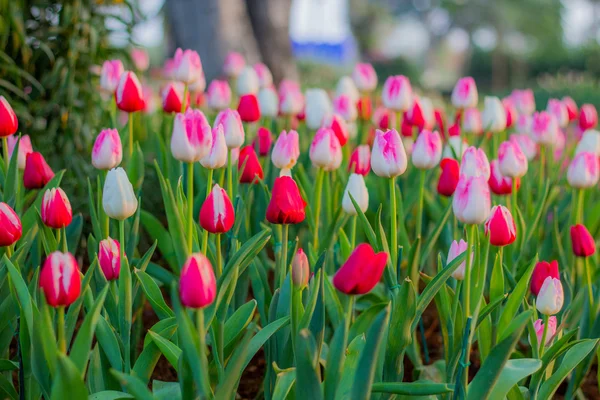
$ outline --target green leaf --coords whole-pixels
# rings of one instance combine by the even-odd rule
[[[407,278],[402,284],[399,292],[394,293],[394,297],[392,303],[393,308],[390,322],[387,346],[384,363],[385,367],[384,372],[385,380],[390,382],[395,381],[401,381],[403,376],[403,365],[404,355],[407,348],[413,341],[414,328],[411,328],[416,317],[416,294],[411,280]]]
[[[350,344],[347,349],[345,355],[346,355],[342,371],[342,374],[336,395],[335,399],[338,400],[349,399],[356,373],[356,370],[359,364],[359,360],[366,343],[364,336],[357,336]]]
[[[153,239],[158,243],[158,247],[162,256],[167,262],[173,271],[177,271],[179,267],[175,250],[175,248],[169,233],[162,225],[156,217],[147,211],[141,210],[140,219],[143,226],[152,239]]]
[[[358,217],[361,223],[362,228],[369,242],[373,247],[377,251],[379,251],[379,243],[376,236],[373,228],[366,217],[366,216],[351,194],[349,196],[358,214]]]
[[[339,382],[344,361],[347,342],[348,340],[348,328],[346,323],[341,323],[337,328],[331,341],[326,364],[324,386],[325,399],[335,399],[335,395]]]
[[[254,356],[264,345],[270,337],[284,327],[290,322],[290,318],[287,316],[276,320],[270,323],[262,329],[252,338],[250,342],[249,347],[244,364],[244,369],[246,368]]]
[[[489,396],[488,400],[504,400],[513,386],[514,386],[523,379],[540,369],[542,364],[541,360],[535,359],[526,358],[522,359],[508,360],[501,372],[497,383]]]
[[[118,379],[121,385],[125,387],[137,400],[154,400],[156,399],[149,390],[144,382],[134,375],[125,374],[120,372],[113,369],[110,371],[113,376]],[[77,397],[71,397],[74,398],[79,398]]]
[[[445,383],[439,383],[423,381],[418,381],[416,382],[396,382],[390,383],[386,382],[374,383],[372,387],[372,392],[377,393],[389,393],[407,396],[431,396],[444,394],[453,392],[453,385]]]
[[[227,367],[225,371],[225,379],[221,382],[217,388],[215,395],[215,400],[228,400],[235,397],[236,389],[245,368],[245,360],[247,357],[249,349],[250,341],[252,337],[252,329],[248,329],[240,342],[236,348],[227,364]]]
[[[158,334],[150,330],[148,333],[161,352],[169,362],[175,369],[177,372],[179,363],[178,362],[180,355],[181,357],[182,350],[177,346],[170,341],[166,339]]]
[[[239,307],[234,313],[226,322],[224,328],[224,346],[226,347],[234,341],[251,322],[255,313],[257,304],[256,300],[252,300]]]
[[[272,400],[286,400],[290,394],[293,387],[296,381],[296,373],[295,369],[290,369],[278,373],[272,397]]]
[[[135,397],[127,393],[111,390],[107,390],[91,394],[88,398],[88,400],[113,400],[128,399]]]
[[[300,330],[308,328],[310,322],[312,318],[316,306],[320,291],[323,270],[320,268],[315,268],[316,273],[315,274],[309,295],[308,301],[307,301],[304,313],[300,321],[298,328]],[[324,261],[324,257],[326,253],[323,253],[316,265],[321,265]]]
[[[578,332],[578,328],[577,328],[563,334],[561,338],[555,341],[550,348],[545,351],[542,357],[542,368],[532,376],[529,387],[532,393],[537,391],[541,383],[543,377],[543,373],[551,362],[574,345],[579,341],[569,342]]]
[[[142,289],[149,301],[153,309],[161,320],[167,318],[169,318],[174,316],[173,312],[166,303],[160,289],[154,280],[146,273],[140,270],[136,270],[135,273],[141,285]]]
[[[298,333],[296,344],[296,360],[297,366],[296,375],[296,398],[301,399],[305,399],[318,400],[323,398],[319,377],[316,368],[317,368],[318,356],[316,353],[316,344],[309,330],[304,329]]]
[[[51,396],[50,400],[79,399],[84,399],[88,398],[88,393],[81,374],[79,370],[71,360],[65,354],[59,354],[58,357],[57,370],[57,374],[53,382]]]

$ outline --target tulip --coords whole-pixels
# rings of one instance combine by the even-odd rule
[[[574,188],[581,189],[590,188],[596,185],[598,182],[600,174],[600,165],[598,156],[596,154],[588,152],[581,152],[574,157],[569,166],[567,172],[567,179],[570,186]]]
[[[498,133],[506,129],[506,113],[503,105],[499,98],[491,96],[486,96],[484,102],[484,109],[482,113],[482,124],[484,129],[492,132],[493,133]]]
[[[251,123],[259,120],[261,115],[261,111],[258,100],[257,96],[254,94],[247,94],[241,96],[239,102],[237,110],[239,114],[242,121]]]
[[[503,175],[512,178],[520,178],[526,174],[528,167],[528,163],[527,158],[516,140],[511,139],[500,144],[498,151],[498,163],[500,171]]]
[[[468,245],[465,241],[461,239],[458,243],[455,239],[451,244],[446,262],[448,266],[455,258],[456,258],[468,250]],[[458,280],[464,280],[465,275],[466,259],[456,268],[451,276]],[[471,255],[471,259],[475,258],[472,251]]]
[[[371,118],[372,112],[372,102],[370,98],[371,97],[363,97],[358,101],[357,106],[357,108],[358,116],[361,121],[367,121]]]
[[[241,73],[237,76],[236,85],[236,91],[239,96],[243,96],[249,94],[257,94],[260,88],[259,79],[254,69],[250,66],[247,66],[242,69]]]
[[[570,230],[572,249],[575,256],[582,257],[587,257],[591,256],[595,253],[596,249],[595,243],[593,238],[585,226],[581,224],[578,224],[571,227]]]
[[[505,111],[506,119],[506,128],[510,128],[516,122],[517,116],[517,111],[515,107],[511,98],[507,97],[502,99],[502,103]]]
[[[441,195],[448,197],[453,195],[457,187],[460,175],[459,170],[459,162],[452,158],[445,158],[440,161],[440,166],[442,170],[437,186],[437,192]]]
[[[353,152],[350,157],[349,162],[348,171],[365,176],[369,174],[370,168],[371,157],[369,145],[358,145]]]
[[[24,170],[25,168],[27,155],[33,152],[33,150],[30,138],[28,135],[24,135],[19,138],[14,135],[12,135],[7,138],[7,146],[10,158],[12,157],[14,150],[16,146],[17,142],[19,143],[17,163],[19,169]]]
[[[78,264],[72,254],[56,251],[48,255],[42,267],[39,278],[39,285],[44,293],[47,303],[53,307],[63,307],[68,306],[74,302],[79,296],[81,291],[81,281]]]
[[[525,134],[511,134],[510,137],[510,141],[513,141],[517,143],[522,151],[526,157],[529,162],[534,159],[538,152],[538,145],[531,139],[529,135]]]
[[[253,142],[253,145],[259,156],[264,157],[268,155],[271,149],[273,141],[271,132],[265,127],[260,127],[257,132],[257,136]]]
[[[175,117],[171,141],[171,151],[174,158],[180,161],[188,163],[197,162],[210,153],[212,142],[211,128],[202,111],[189,109],[184,113],[178,113]]]
[[[369,194],[364,179],[363,175],[352,173],[349,178],[347,185],[345,189],[342,201],[342,207],[344,211],[350,215],[355,216],[358,214],[351,200],[350,196],[351,194],[363,213],[368,209],[369,201]]]
[[[372,247],[368,243],[363,243],[357,246],[346,261],[335,274],[333,280],[333,284],[338,291],[350,295],[366,294],[371,291],[380,280],[387,262],[388,254],[384,252],[375,253]]]
[[[498,160],[493,160],[490,164],[490,169],[491,173],[488,182],[490,188],[493,193],[497,195],[507,195],[512,193],[513,187],[513,179],[509,177],[502,175],[499,165]],[[516,181],[515,184],[517,190],[520,186],[520,179],[515,177]]]
[[[590,104],[583,104],[580,109],[579,120],[579,126],[582,131],[595,128],[598,122],[598,118],[597,111],[594,105]]]
[[[220,111],[225,109],[229,107],[231,100],[232,95],[230,87],[227,81],[221,80],[213,80],[210,84],[206,93],[207,99],[207,104],[210,109]]]
[[[339,79],[337,84],[335,93],[337,98],[344,96],[348,98],[356,107],[360,99],[360,94],[354,82],[350,76],[344,76]]]
[[[0,202],[0,247],[10,246],[18,241],[22,235],[22,227],[20,219],[13,209],[7,204],[3,202]]]
[[[407,156],[399,134],[396,130],[389,130],[384,133],[377,129],[371,156],[371,167],[377,176],[391,178],[403,174],[407,168]]]
[[[385,107],[396,112],[406,111],[413,105],[413,99],[412,88],[409,79],[402,75],[397,76],[389,76],[385,82],[382,91],[382,101]]]
[[[143,72],[147,70],[149,66],[149,57],[148,53],[145,49],[139,48],[131,48],[130,55],[132,60],[135,66],[136,70]]]
[[[178,48],[175,53],[173,60],[173,66],[172,75],[173,79],[180,81],[186,84],[189,84],[194,82],[203,75],[200,57],[197,52],[189,49],[183,50]]]
[[[279,102],[279,111],[282,115],[289,116],[293,116],[297,115],[301,113],[304,107],[304,97],[300,91],[296,88],[290,85],[280,85],[280,89],[278,94]]]
[[[528,116],[534,113],[536,108],[534,95],[531,89],[520,90],[516,89],[511,93],[511,98],[517,110],[518,114]]]
[[[238,76],[241,73],[245,66],[245,61],[244,57],[240,53],[234,52],[229,52],[226,57],[224,62],[223,71],[227,77],[234,78]]]
[[[298,187],[295,181],[289,176],[276,177],[274,182],[270,200],[266,212],[266,218],[270,223],[277,224],[297,224],[301,222],[305,219],[305,204],[302,198]]]
[[[421,169],[431,169],[438,165],[440,161],[442,153],[442,143],[440,135],[437,131],[431,132],[427,130],[423,130],[418,136],[412,151],[412,161],[415,167]]]
[[[446,158],[461,159],[469,146],[466,140],[462,138],[458,135],[451,135],[448,139],[441,158]],[[449,132],[451,132],[454,128],[450,127]]]
[[[293,258],[292,263],[292,282],[297,290],[303,290],[308,284],[310,273],[310,269],[308,259],[302,248],[299,248]]]
[[[120,137],[118,131],[115,129],[105,129],[100,132],[95,141],[92,151],[92,164],[96,169],[105,170],[109,170],[117,167],[121,163],[123,154],[122,153],[122,146]]]
[[[324,121],[323,126],[332,130],[337,138],[341,146],[344,146],[347,142],[349,138],[350,134],[349,129],[344,119],[340,116],[336,114],[329,114]]]
[[[259,108],[262,115],[266,117],[273,118],[277,117],[279,105],[279,101],[277,92],[271,87],[265,87],[260,90],[258,94],[258,98]]]
[[[142,87],[135,73],[129,71],[122,73],[115,93],[117,106],[121,110],[130,113],[143,110],[145,105]]]
[[[357,119],[358,115],[357,104],[352,98],[346,95],[339,95],[334,99],[333,104],[333,109],[334,113],[340,116],[347,122],[353,122]]]
[[[262,168],[255,151],[252,146],[247,146],[242,148],[239,154],[238,165],[238,171],[239,175],[240,183],[257,183],[256,181],[263,179],[263,172]],[[243,167],[243,171],[239,171],[242,169]]]
[[[555,316],[548,317],[546,336],[544,346],[548,345],[552,340],[556,333],[557,325],[557,320]],[[538,345],[543,341],[544,324],[542,319],[537,319],[534,324],[534,329],[536,334],[537,340]]]
[[[194,253],[189,256],[184,265],[181,271],[179,286],[179,291],[181,303],[186,307],[196,309],[207,307],[214,302],[217,293],[216,280],[212,266],[209,260],[201,253]]]
[[[600,132],[596,130],[590,129],[584,132],[580,140],[577,145],[575,151],[575,155],[583,152],[591,152],[600,158]],[[10,140],[9,142],[9,150],[10,148]]]
[[[242,146],[245,137],[243,124],[239,113],[235,110],[225,109],[218,114],[214,122],[213,128],[221,124],[223,126],[226,144],[228,149],[238,148]]]
[[[421,97],[420,100],[424,124],[418,126],[420,130],[427,129],[432,131],[436,123],[435,115],[435,111],[432,100],[426,97]]]
[[[462,124],[462,130],[466,132],[478,135],[482,133],[483,131],[480,112],[477,108],[468,108],[463,111]]]
[[[554,116],[546,112],[542,111],[533,114],[530,131],[532,138],[536,143],[544,145],[553,145],[556,141],[558,130],[558,123]]]
[[[191,82],[188,86],[188,91],[192,93],[201,94],[205,91],[206,87],[206,80],[203,70],[201,74],[194,82]],[[197,102],[197,100],[194,101]]]
[[[392,128],[396,125],[395,120],[396,115],[387,109],[382,107],[378,107],[373,114],[372,121],[375,126],[380,129],[385,131]]]
[[[119,276],[121,266],[120,253],[120,245],[118,241],[109,237],[99,242],[98,262],[105,277],[109,281],[117,280]]]
[[[70,224],[72,220],[72,212],[71,205],[66,195],[62,189],[58,188],[47,189],[44,194],[41,207],[41,218],[44,224],[49,227],[55,229],[60,229],[64,228]]]
[[[421,103],[421,99],[416,95],[414,95],[411,107],[405,112],[403,120],[402,128],[403,132],[404,130],[405,121],[410,127],[410,135],[406,136],[412,136],[412,128],[417,127],[421,130],[420,128],[425,126],[425,112]]]
[[[537,296],[545,280],[549,277],[559,279],[559,269],[558,262],[555,260],[549,263],[545,261],[541,261],[537,263],[532,274],[531,281],[530,289],[533,295]]]
[[[371,64],[365,63],[358,63],[355,67],[352,74],[352,78],[358,90],[363,93],[369,93],[375,90],[377,83],[377,75],[374,69]]]
[[[536,307],[538,311],[544,315],[549,316],[556,314],[561,310],[564,302],[564,294],[562,285],[560,280],[552,277],[547,277],[544,281],[540,289],[536,299]]]
[[[561,100],[557,99],[549,99],[546,110],[548,113],[554,116],[557,122],[559,127],[563,128],[567,126],[569,121],[569,114],[567,109],[565,105]]]
[[[223,131],[223,125],[219,125],[211,131],[212,141],[210,151],[206,154],[200,160],[200,164],[204,167],[211,170],[217,169],[222,167],[226,165],[227,159],[227,148]]]
[[[313,165],[318,168],[322,168],[326,171],[331,171],[337,169],[341,165],[342,159],[342,152],[340,142],[332,130],[328,128],[320,128],[316,133],[310,147],[309,154],[310,159]]]
[[[181,112],[184,94],[184,85],[180,82],[170,82],[163,88],[162,93],[162,103],[163,111],[167,113],[177,113]],[[189,93],[186,93],[186,98],[185,100],[186,104],[185,108],[188,109],[190,100]]]
[[[292,129],[288,134],[284,129],[280,134],[274,146],[271,156],[271,160],[276,167],[280,169],[290,169],[295,166],[300,154],[298,133]]]
[[[203,204],[200,211],[199,221],[202,228],[211,233],[216,234],[224,233],[230,230],[233,226],[235,219],[234,209],[230,199],[226,191],[217,184],[215,184],[211,192]]]
[[[137,211],[138,201],[134,193],[133,188],[126,173],[121,167],[109,171],[107,175],[103,190],[103,208],[106,214],[111,218],[122,221],[133,215]]]
[[[492,208],[490,216],[485,224],[485,233],[487,237],[489,235],[490,244],[501,247],[513,243],[516,238],[516,227],[512,216],[509,210],[505,207],[501,205],[497,205]]]
[[[41,153],[36,152],[32,152],[26,156],[26,161],[23,178],[24,187],[28,189],[38,189],[42,188],[54,177],[54,173],[48,165]]]
[[[460,109],[464,109],[476,107],[478,102],[478,93],[475,81],[472,77],[464,77],[458,80],[452,92],[451,99],[452,104],[455,108]]]
[[[565,96],[562,98],[562,102],[567,111],[568,119],[569,122],[575,121],[578,119],[579,113],[577,105],[574,100],[570,97],[569,96]]]
[[[486,221],[490,213],[491,204],[489,187],[485,176],[471,176],[461,175],[459,179],[453,199],[453,210],[456,217],[459,221],[465,224],[480,224]]]
[[[467,148],[462,157],[460,168],[460,174],[469,177],[474,177],[483,176],[486,180],[490,178],[490,164],[484,151],[473,146]]]
[[[101,89],[108,93],[112,94],[115,93],[121,77],[124,72],[124,68],[122,62],[119,60],[108,60],[103,63],[101,71],[100,80],[100,85]]]
[[[307,89],[305,99],[306,109],[306,123],[309,129],[315,130],[319,128],[327,117],[332,113],[332,107],[327,93],[322,89]]]
[[[253,67],[256,75],[258,79],[260,89],[261,88],[265,88],[272,87],[273,83],[273,77],[271,72],[267,66],[263,63],[256,63]]]

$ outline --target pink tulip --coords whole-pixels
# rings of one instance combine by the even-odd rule
[[[503,175],[500,170],[499,163],[497,159],[490,161],[490,169],[491,173],[488,182],[490,189],[494,194],[499,195],[507,195],[512,193],[512,178]],[[520,186],[520,178],[514,178],[517,180],[516,182],[517,190]]]
[[[37,152],[31,152],[26,157],[26,162],[23,174],[23,179],[24,187],[28,189],[41,189],[54,177],[54,173],[45,160],[41,153]]]
[[[213,128],[219,125],[223,125],[226,144],[228,149],[238,148],[243,145],[245,137],[244,129],[240,115],[236,110],[229,109],[225,109],[218,114],[214,122]]]
[[[530,130],[532,138],[536,143],[544,145],[553,145],[556,141],[559,127],[556,118],[552,115],[544,111],[533,113],[533,117]]]
[[[238,106],[237,110],[240,117],[243,122],[251,123],[256,122],[260,119],[261,115],[261,111],[257,96],[254,94],[245,94],[240,97]]]
[[[412,150],[412,162],[415,167],[421,169],[431,169],[437,166],[440,161],[442,153],[442,143],[440,135],[437,131],[431,132],[427,130],[423,130],[418,136]]]
[[[70,224],[72,220],[72,212],[71,205],[67,196],[61,188],[47,189],[43,197],[41,208],[41,218],[44,224],[49,227],[55,229],[60,229],[64,228]]]
[[[490,216],[485,224],[485,235],[489,236],[490,244],[496,246],[505,246],[514,242],[516,238],[516,227],[512,216],[509,210],[505,207],[501,205],[496,205],[491,210]]]
[[[579,126],[582,131],[595,128],[598,122],[598,118],[597,111],[594,105],[590,104],[583,104],[580,109],[579,122]]]
[[[108,93],[113,94],[116,90],[120,80],[121,76],[124,72],[124,68],[121,61],[117,59],[118,60],[108,60],[103,63],[101,71],[100,80],[100,85],[101,89]]]
[[[363,93],[369,93],[376,89],[377,83],[377,76],[375,71],[371,64],[365,63],[358,63],[355,67],[352,74],[352,78],[358,90]]]
[[[171,141],[171,151],[174,158],[180,161],[190,163],[199,161],[210,152],[212,145],[212,136],[210,126],[202,111],[189,109],[184,113],[180,113],[175,116]]]
[[[279,107],[279,111],[282,115],[289,116],[296,115],[302,112],[304,105],[304,97],[295,83],[295,82],[283,80],[280,85],[278,95]]]
[[[534,159],[538,152],[538,145],[531,139],[529,135],[525,134],[511,134],[510,137],[510,141],[516,142],[519,146],[521,150],[526,157],[529,162]]]
[[[460,174],[470,177],[482,176],[487,180],[490,176],[490,165],[487,157],[484,151],[473,146],[467,148],[462,157],[460,168]]]
[[[370,149],[368,145],[358,145],[353,152],[350,157],[348,169],[351,172],[365,176],[369,173],[370,169],[370,165],[371,159]]]
[[[39,285],[44,293],[47,302],[51,307],[68,306],[71,304],[79,297],[81,290],[81,281],[78,264],[72,254],[57,251],[48,255],[41,270],[39,280]]]
[[[115,129],[105,129],[100,132],[95,141],[92,151],[92,165],[97,169],[104,170],[108,170],[118,167],[122,160],[122,146],[120,137],[118,131]]]
[[[499,167],[502,175],[514,178],[520,178],[526,174],[528,167],[528,161],[519,144],[516,139],[512,139],[502,143],[499,147],[498,154]]]
[[[331,171],[337,169],[341,165],[342,159],[342,151],[340,143],[333,130],[326,128],[321,128],[317,130],[310,147],[309,156],[312,164],[318,168],[322,168],[327,171]]]
[[[115,93],[116,102],[119,109],[126,112],[130,113],[143,110],[145,106],[144,98],[141,84],[136,75],[130,71],[122,73]]]
[[[292,263],[292,281],[294,285],[298,290],[302,290],[308,285],[310,273],[310,269],[308,259],[302,248],[299,248],[293,258]]]
[[[230,52],[226,57],[224,62],[223,71],[227,77],[236,78],[241,72],[245,66],[245,61],[244,57],[240,53],[234,52]]]
[[[338,139],[341,146],[345,146],[348,141],[350,134],[348,127],[344,119],[339,115],[335,114],[331,114],[325,118],[323,126],[332,130]]]
[[[461,239],[458,243],[455,239],[451,244],[446,262],[448,264],[452,262],[456,258],[468,250],[468,245],[465,241]],[[458,280],[464,280],[466,264],[466,260],[464,260],[454,271],[451,276]],[[474,255],[472,251],[471,258],[472,260]]]
[[[233,205],[225,190],[221,188],[218,184],[215,184],[211,192],[203,204],[200,211],[199,219],[201,227],[211,233],[218,234],[224,233],[228,231],[232,228],[235,221],[235,217]]]
[[[460,109],[464,109],[476,107],[478,102],[478,93],[475,81],[472,77],[464,77],[459,79],[454,88],[452,92],[451,98],[452,104],[455,108]]]
[[[566,127],[569,121],[569,114],[567,109],[565,105],[561,100],[557,99],[549,99],[546,110],[548,113],[554,116],[557,122],[559,127],[563,128]]]
[[[18,241],[22,235],[22,225],[18,216],[12,208],[7,204],[3,202],[0,202],[0,247],[10,246]]]
[[[230,87],[228,82],[224,80],[213,80],[210,84],[207,91],[206,95],[208,107],[213,110],[223,110],[229,107],[231,102],[232,94]]]
[[[186,84],[189,84],[195,82],[203,76],[201,60],[199,54],[195,51],[189,49],[183,50],[178,48],[175,53],[173,60],[173,79],[180,81]]]
[[[145,49],[139,48],[131,48],[130,55],[132,60],[135,66],[136,70],[143,72],[147,70],[149,66],[149,57],[148,53]]]
[[[551,342],[554,337],[556,333],[557,327],[557,319],[554,315],[548,318],[548,326],[544,345],[547,346]],[[542,319],[539,319],[534,322],[534,327],[537,339],[537,343],[540,344],[543,338],[544,324]]]
[[[520,90],[516,89],[511,93],[511,97],[519,115],[530,115],[534,113],[536,108],[534,95],[531,89]]]
[[[273,77],[271,72],[267,66],[263,63],[256,63],[253,67],[255,72],[258,79],[259,84],[260,88],[265,88],[273,86]]]
[[[209,306],[215,300],[217,291],[216,280],[212,266],[209,260],[202,253],[196,253],[189,256],[181,271],[179,286],[179,291],[181,302],[185,307],[192,308],[203,308]]]
[[[253,142],[253,144],[259,156],[264,157],[268,155],[271,149],[273,143],[272,134],[268,129],[264,127],[260,127],[257,132],[257,136]]]
[[[184,85],[180,82],[170,82],[162,89],[162,107],[164,112],[169,113],[177,113],[181,112],[184,99],[184,91],[185,93]],[[185,110],[189,107],[190,98],[188,92],[185,101]]]
[[[581,152],[576,155],[569,165],[567,172],[567,179],[570,186],[574,188],[582,189],[594,187],[598,183],[600,174],[600,164],[598,156],[596,154],[589,152]]]
[[[333,103],[333,107],[334,113],[339,115],[347,122],[354,122],[358,116],[357,103],[348,96],[346,95],[339,95],[334,99]]]
[[[472,133],[478,135],[480,135],[483,131],[480,112],[477,108],[468,108],[464,109],[462,119],[462,130],[468,133]]]
[[[388,254],[384,252],[375,253],[371,246],[365,242],[357,246],[346,261],[335,274],[333,278],[333,284],[337,290],[348,295],[365,294],[371,291],[380,280],[387,262]]]
[[[26,159],[27,155],[33,152],[33,150],[30,138],[28,135],[24,135],[19,138],[14,135],[12,135],[7,138],[7,142],[9,155],[12,158],[13,153],[16,146],[17,140],[19,143],[18,156],[17,163],[19,170],[25,170]]]
[[[453,210],[457,219],[464,224],[480,224],[486,221],[490,213],[491,204],[489,187],[485,176],[473,176],[461,175],[453,198]]]
[[[109,237],[99,242],[98,262],[105,277],[109,281],[118,279],[121,265],[120,254],[120,242]]]
[[[413,105],[413,99],[412,88],[409,79],[402,75],[397,76],[391,76],[386,79],[382,91],[382,100],[385,107],[396,112],[402,111],[406,111]]]
[[[224,167],[227,162],[227,147],[224,134],[223,127],[221,124],[212,129],[212,142],[210,150],[200,161],[201,165],[206,168],[212,170]]]
[[[273,148],[271,159],[275,166],[280,169],[290,169],[295,166],[300,154],[298,133],[292,129],[289,133],[284,130],[280,134]]]
[[[578,119],[579,113],[578,107],[574,100],[570,97],[566,96],[562,98],[562,102],[567,111],[568,117],[568,121],[570,122],[575,121]]]
[[[396,130],[388,130],[385,133],[377,129],[371,156],[371,167],[377,176],[391,178],[403,174],[407,168],[407,156],[399,134]]]

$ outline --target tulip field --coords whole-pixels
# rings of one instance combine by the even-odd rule
[[[0,398],[7,399],[327,399],[599,399],[600,265],[595,245],[600,237],[600,135],[596,107],[565,97],[537,105],[531,89],[515,89],[508,97],[479,96],[475,80],[462,77],[447,98],[419,89],[404,76],[377,76],[371,64],[360,63],[331,89],[308,88],[288,79],[276,84],[265,64],[247,65],[241,54],[230,53],[223,67],[223,78],[206,83],[199,55],[193,51],[179,49],[164,65],[160,78],[145,72],[149,63],[137,62],[127,71],[120,60],[106,61],[93,77],[105,118],[87,152],[97,175],[87,177],[85,204],[77,209],[71,205],[63,178],[73,172],[52,166],[11,107],[11,99],[0,96],[0,191]],[[147,56],[137,49],[133,61]]]

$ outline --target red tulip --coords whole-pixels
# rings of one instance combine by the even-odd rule
[[[370,158],[371,158],[369,145],[358,145],[353,152],[350,157],[348,171],[365,176],[369,174],[370,168]]]
[[[594,105],[590,104],[583,104],[580,109],[579,120],[579,126],[582,131],[595,128],[598,122],[598,118],[597,111]]]
[[[445,158],[441,160],[440,165],[442,172],[438,181],[437,190],[439,194],[448,197],[452,196],[458,184],[459,178],[460,177],[459,170],[459,165],[458,161],[452,158]]]
[[[255,94],[246,94],[240,97],[239,104],[237,110],[243,122],[255,122],[259,120],[261,116],[260,106],[259,105],[258,100]]]
[[[570,97],[568,96],[564,96],[566,97],[563,97],[562,101],[566,108],[567,110],[569,123],[570,122],[577,120],[579,111],[577,105],[574,100]]]
[[[254,150],[253,146],[247,146],[241,149],[238,160],[238,171],[240,183],[258,183],[254,180],[263,180],[263,172],[262,167]],[[243,167],[243,171],[239,171],[242,169]]]
[[[505,246],[514,242],[516,238],[516,227],[512,216],[509,210],[501,205],[492,207],[490,216],[485,224],[485,232],[486,236],[489,235],[490,243],[495,246]]]
[[[570,229],[572,248],[574,255],[580,257],[588,257],[594,254],[596,250],[594,239],[585,226],[581,224],[578,224],[571,227]]]
[[[235,219],[234,209],[231,201],[228,196],[226,191],[217,184],[215,184],[211,192],[201,207],[199,218],[201,227],[211,233],[219,234],[229,231],[233,226]]]
[[[265,127],[261,127],[258,129],[257,136],[252,144],[258,153],[258,155],[263,157],[268,155],[270,151],[273,141],[271,132]]]
[[[72,254],[57,251],[50,254],[43,264],[39,279],[39,285],[43,292],[49,305],[53,307],[66,306],[70,305],[79,297],[81,290],[81,279],[77,262]]]
[[[325,122],[322,126],[329,128],[333,131],[339,142],[342,147],[347,143],[349,136],[348,128],[346,123],[340,115],[336,114],[333,114],[326,118]]]
[[[98,262],[105,277],[109,281],[118,279],[121,265],[120,256],[120,242],[109,237],[99,242]]]
[[[72,220],[72,209],[69,200],[64,191],[60,188],[47,189],[43,197],[41,211],[41,217],[44,224],[49,227],[55,229],[60,229],[64,228],[70,224]]]
[[[215,300],[217,289],[216,284],[216,280],[212,266],[209,260],[202,253],[196,253],[189,256],[181,271],[179,291],[182,304],[186,307],[193,308],[203,308],[211,304]]]
[[[555,279],[560,279],[559,274],[559,269],[558,262],[555,260],[551,262],[543,261],[538,262],[535,267],[532,275],[530,289],[533,295],[537,296],[546,278],[551,277]]]
[[[0,96],[0,137],[6,137],[12,135],[17,132],[18,126],[18,120],[15,113],[10,105],[4,96]]]
[[[136,75],[132,71],[127,71],[121,75],[115,94],[115,97],[118,108],[123,111],[130,113],[143,110],[145,106],[144,98],[141,84]]]
[[[271,199],[266,211],[266,219],[273,224],[297,224],[301,222],[305,219],[305,204],[302,198],[298,187],[295,181],[290,176],[282,176],[275,179],[272,191]]]
[[[362,243],[356,247],[347,260],[336,273],[333,279],[333,283],[337,290],[349,295],[364,294],[370,292],[380,280],[387,262],[388,256],[386,252],[375,253],[372,247],[366,243]]]
[[[406,113],[404,113],[404,116],[402,120],[401,127],[401,132],[402,137],[406,137],[411,138],[413,137],[413,126],[410,122],[408,118],[406,117]]]
[[[167,113],[180,113],[182,109],[183,96],[185,91],[184,85],[180,82],[170,82],[163,88],[162,93],[162,103],[163,111]],[[190,96],[187,92],[185,100],[186,104],[185,109],[189,108],[190,100]]]
[[[488,183],[492,192],[497,195],[507,195],[512,193],[512,178],[502,175],[499,167],[498,160],[492,160],[490,163],[490,176],[488,180]],[[517,179],[517,190],[520,186],[520,178],[514,178]]]
[[[50,168],[41,153],[33,152],[26,156],[26,163],[23,176],[24,186],[28,189],[38,189],[42,188],[54,177],[54,173],[51,168]]]
[[[20,219],[13,209],[7,204],[3,202],[0,202],[0,247],[10,246],[11,245],[18,241],[22,234],[22,227]]]

